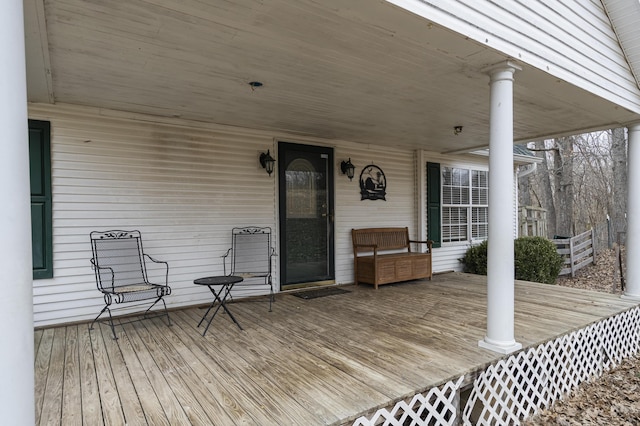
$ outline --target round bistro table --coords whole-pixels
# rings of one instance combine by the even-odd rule
[[[219,304],[208,321],[202,336],[205,335],[213,319],[221,308],[221,306],[224,310],[238,327],[243,330],[241,326],[226,306],[226,301],[234,285],[243,281],[242,277],[230,275],[232,276],[212,276],[195,279],[193,284],[207,286],[213,295],[214,299],[198,324],[198,328],[203,323],[207,316],[214,306],[217,301]],[[217,292],[215,287],[220,287]]]

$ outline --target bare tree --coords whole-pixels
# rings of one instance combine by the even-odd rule
[[[544,208],[547,212],[547,227],[548,233],[547,237],[552,238],[556,231],[556,212],[553,194],[553,189],[551,185],[549,159],[547,154],[549,150],[546,145],[546,142],[543,140],[534,142],[534,148],[536,155],[542,158],[542,161],[535,174],[535,178],[538,184],[537,196],[540,206]]]
[[[611,158],[610,154],[611,150],[610,136],[609,132],[596,132],[575,136],[574,149],[574,226],[580,232],[594,227],[598,224],[605,222],[607,214],[611,212],[612,188],[611,183],[612,179]]]
[[[618,232],[624,232],[626,228],[627,194],[627,144],[626,133],[624,128],[611,129],[611,153],[613,181],[613,207],[611,217],[612,221],[613,235],[617,235]]]
[[[601,244],[608,238],[605,225],[608,215],[612,220],[613,228],[609,238],[616,238],[616,233],[624,230],[626,221],[627,142],[624,128],[609,131],[597,132],[530,143],[528,147],[535,152],[542,160],[537,172],[527,185],[521,185],[519,189],[522,193],[528,189],[532,204],[537,204],[547,210],[547,220],[548,238],[556,235],[569,236],[594,228]],[[527,200],[526,195],[521,193],[521,200]]]
[[[625,230],[626,222],[627,178],[627,144],[625,129],[614,129],[609,131],[595,132],[550,140],[532,142],[527,145],[542,160],[535,173],[519,182],[519,194],[522,205],[536,205],[547,210],[547,235],[550,239],[555,235],[572,236],[595,227],[600,246],[616,238],[617,233]],[[611,217],[612,228],[609,235],[605,225],[607,217]]]
[[[573,223],[573,197],[574,193],[573,182],[573,146],[575,138],[574,136],[558,138],[554,140],[553,159],[554,167],[553,171],[554,189],[554,202],[556,214],[556,220],[555,233],[564,236],[571,236],[574,234]]]

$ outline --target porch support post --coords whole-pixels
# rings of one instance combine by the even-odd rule
[[[0,287],[2,291],[0,303],[0,375],[2,382],[0,389],[0,410],[3,425],[35,425],[34,380],[34,341],[33,318],[30,189],[27,104],[23,6],[23,0],[3,0],[0,4],[0,38],[3,42],[0,48],[0,139],[0,201]]]
[[[521,69],[512,62],[505,62],[487,70],[490,76],[490,129],[489,152],[489,191],[487,297],[487,330],[485,338],[479,341],[479,346],[497,352],[506,354],[521,349],[521,345],[514,340],[514,186],[513,153],[513,77],[516,70]]]
[[[640,257],[640,140],[640,123],[636,123],[627,126],[628,134],[628,146],[627,177],[628,181],[627,190],[627,225],[626,248],[627,267],[626,274],[626,286],[625,291],[622,297],[626,299],[640,300],[640,262],[635,261]]]

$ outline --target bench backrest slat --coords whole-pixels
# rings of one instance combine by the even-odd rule
[[[354,252],[358,253],[357,245],[377,245],[377,250],[392,250],[405,249],[410,250],[408,228],[376,228],[354,229],[352,231],[352,239],[354,247]],[[371,251],[371,249],[360,249],[364,251]]]

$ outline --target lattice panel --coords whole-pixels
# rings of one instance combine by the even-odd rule
[[[457,401],[458,390],[463,380],[463,375],[454,382],[450,381],[440,387],[434,387],[425,394],[416,394],[409,403],[401,401],[396,404],[391,411],[384,409],[378,410],[371,418],[361,417],[354,422],[353,426],[420,426],[424,425],[435,426],[454,425],[459,423]]]
[[[638,353],[640,342],[640,308],[635,308],[553,340],[534,348],[530,348],[499,361],[485,370],[476,380],[468,402],[464,408],[462,418],[465,424],[489,425],[502,424],[516,424],[563,397],[578,385],[595,377],[601,376],[603,372],[617,365],[624,359]]]

